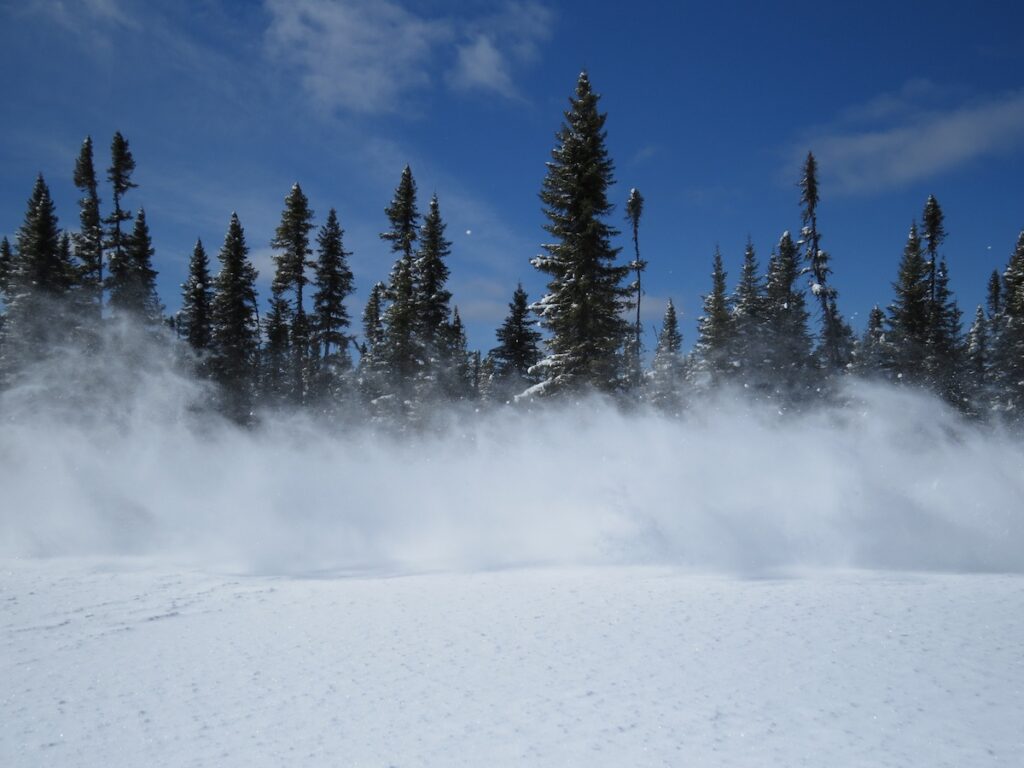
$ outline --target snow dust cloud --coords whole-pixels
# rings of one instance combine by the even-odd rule
[[[409,436],[370,428],[324,429],[306,417],[267,418],[255,429],[239,428],[212,414],[207,386],[180,376],[171,361],[141,345],[121,354],[51,364],[0,396],[0,555],[30,557],[132,555],[255,573],[320,574],[493,568],[552,564],[661,563],[755,575],[807,567],[835,567],[1024,572],[1024,445],[1016,437],[966,424],[933,399],[886,387],[852,384],[847,405],[784,418],[770,408],[722,399],[695,407],[679,421],[648,413],[624,413],[598,401],[452,417],[448,426]]]

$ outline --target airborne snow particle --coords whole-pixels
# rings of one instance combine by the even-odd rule
[[[468,236],[472,235],[472,231],[471,229],[467,229],[465,233]]]

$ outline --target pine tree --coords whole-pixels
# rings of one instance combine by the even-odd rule
[[[911,226],[900,264],[897,281],[893,285],[895,297],[889,308],[888,323],[892,331],[892,341],[894,349],[894,370],[897,381],[910,384],[921,384],[925,379],[925,364],[931,313],[931,305],[928,268],[923,256],[921,241],[915,221]]]
[[[318,256],[315,268],[315,291],[313,299],[314,314],[313,325],[313,348],[319,351],[319,374],[317,378],[316,393],[319,398],[337,399],[342,375],[352,366],[348,348],[351,338],[347,332],[351,321],[344,302],[353,291],[353,275],[348,263],[349,254],[343,247],[343,231],[339,224],[336,211],[332,208],[325,223],[318,234]]]
[[[802,386],[806,387],[808,382],[811,341],[804,293],[795,286],[801,273],[798,248],[787,230],[781,237],[776,251],[769,260],[765,291],[765,314],[766,350],[768,357],[767,369],[771,374],[778,399],[785,401],[793,398]]]
[[[842,352],[843,339],[850,334],[840,324],[841,319],[836,308],[837,293],[828,280],[831,274],[830,257],[821,247],[821,238],[817,224],[817,208],[819,201],[817,174],[817,164],[813,154],[809,152],[806,159],[800,184],[803,226],[802,239],[806,246],[806,258],[811,279],[811,292],[818,300],[821,308],[822,326],[821,348],[827,368],[833,370],[841,368],[844,363]]]
[[[63,343],[68,337],[68,330],[60,315],[54,316],[54,312],[71,285],[72,272],[62,240],[54,205],[48,187],[40,173],[28,202],[24,220],[17,234],[15,251],[11,253],[8,245],[9,265],[7,269],[5,298],[6,314],[5,322],[4,371],[8,376],[25,365],[43,358],[51,352],[53,346]]]
[[[156,292],[156,271],[152,268],[153,246],[144,210],[140,209],[135,219],[133,231],[124,245],[121,256],[115,260],[111,260],[109,277],[110,305],[115,314],[133,317],[152,325],[159,324],[163,308]]]
[[[383,390],[382,373],[383,375],[382,348],[384,331],[383,326],[383,306],[385,286],[378,281],[372,288],[362,315],[364,341],[360,348],[360,358],[358,374],[359,387],[365,399],[371,402],[381,396]]]
[[[682,354],[682,336],[679,331],[677,317],[673,302],[670,298],[667,305],[659,335],[652,368],[650,388],[650,401],[656,407],[670,414],[675,414],[679,412],[682,400],[681,391],[685,374],[685,366]]]
[[[531,263],[550,277],[547,294],[536,304],[543,326],[551,332],[547,356],[542,362],[544,379],[536,392],[547,393],[589,387],[606,392],[615,390],[622,379],[621,351],[630,326],[620,315],[628,305],[629,289],[622,286],[630,266],[615,264],[619,250],[610,244],[617,231],[602,220],[613,210],[606,193],[613,181],[613,165],[606,148],[605,115],[598,111],[599,96],[593,92],[586,72],[581,74],[554,149],[540,193],[548,223],[545,227],[554,241],[543,246],[547,254],[534,258]]]
[[[213,372],[224,393],[226,410],[230,417],[242,423],[251,420],[253,389],[258,362],[259,330],[255,284],[257,272],[249,260],[244,232],[237,215],[233,213],[225,239],[219,254],[220,270],[215,282],[215,290],[211,308],[211,340]]]
[[[287,317],[290,334],[288,342],[290,362],[288,393],[292,402],[296,405],[304,404],[306,397],[310,343],[309,324],[304,306],[303,291],[309,281],[305,270],[316,266],[308,259],[312,253],[309,240],[310,233],[313,228],[313,213],[309,207],[308,200],[297,182],[285,200],[285,207],[270,246],[278,251],[274,256],[276,267],[272,288],[275,300],[283,301],[290,292],[292,302]]]
[[[266,344],[261,357],[260,391],[263,404],[269,407],[281,407],[288,401],[292,383],[290,346],[292,313],[290,303],[278,293],[272,293],[265,322]]]
[[[933,390],[953,405],[961,407],[964,401],[962,378],[962,332],[961,313],[950,289],[948,267],[945,260],[940,260],[935,279],[935,299],[932,311],[926,367],[929,383]]]
[[[934,195],[929,195],[925,205],[922,217],[923,225],[923,239],[927,249],[928,257],[927,263],[929,300],[931,307],[935,307],[937,300],[937,283],[938,249],[946,236],[944,225],[944,215]]]
[[[713,258],[712,291],[703,297],[703,314],[698,320],[698,339],[694,349],[697,365],[695,372],[700,374],[702,378],[710,377],[711,383],[717,383],[733,369],[731,355],[734,336],[734,324],[726,291],[726,273],[723,266],[720,250],[716,247]]]
[[[867,327],[857,347],[854,370],[861,376],[869,378],[887,378],[892,364],[892,346],[887,337],[885,328],[886,318],[881,308],[875,305],[869,314]]]
[[[6,303],[10,301],[10,283],[14,259],[10,243],[7,237],[3,237],[0,241],[0,295]]]
[[[452,402],[460,402],[472,399],[476,387],[472,356],[468,350],[467,337],[457,306],[453,312],[451,321],[443,332],[444,350],[441,357],[442,365],[440,379],[442,395]]]
[[[762,283],[753,242],[748,238],[740,279],[732,300],[734,333],[733,352],[734,362],[739,364],[738,373],[744,385],[760,387],[763,383],[763,374],[767,361],[764,341],[766,297]]]
[[[1002,304],[1001,320],[999,324],[999,334],[993,349],[993,362],[995,385],[999,394],[999,410],[1007,415],[1013,421],[1024,421],[1024,230],[1018,237],[1015,249],[1011,255],[1003,275]]]
[[[391,244],[391,251],[397,255],[384,296],[389,303],[381,315],[383,331],[378,348],[378,360],[387,383],[403,403],[413,396],[414,385],[425,363],[420,334],[419,297],[414,244],[416,240],[419,217],[416,205],[416,187],[410,168],[406,166],[391,203],[385,211],[391,227],[379,236]]]
[[[77,309],[83,316],[78,321],[83,325],[94,328],[98,325],[102,313],[103,267],[103,226],[100,213],[96,174],[93,159],[93,149],[91,137],[85,138],[75,165],[73,178],[75,186],[82,192],[79,204],[80,231],[74,236],[75,256],[79,265],[79,292],[82,298]]]
[[[190,347],[199,353],[209,351],[212,336],[211,319],[211,306],[213,298],[213,284],[209,269],[209,261],[201,240],[197,240],[190,261],[187,279],[182,288],[182,308],[180,312],[180,326]]]
[[[965,343],[964,380],[964,393],[967,400],[966,410],[971,415],[977,417],[986,417],[992,409],[994,396],[992,374],[991,345],[989,331],[989,323],[982,306],[978,305],[975,316],[967,335]]]
[[[424,220],[419,239],[420,245],[416,262],[418,316],[420,321],[422,342],[429,357],[436,358],[438,354],[438,337],[443,336],[449,322],[451,293],[445,288],[450,273],[445,261],[451,252],[451,243],[445,239],[445,225],[440,214],[438,200],[435,193],[430,202],[428,213]]]
[[[112,192],[113,212],[103,221],[108,227],[108,239],[105,245],[110,252],[107,260],[110,274],[107,279],[107,287],[113,291],[120,276],[128,270],[122,263],[124,259],[129,237],[122,232],[122,224],[132,219],[131,211],[122,208],[123,197],[129,190],[138,187],[131,179],[131,175],[135,169],[135,161],[129,148],[128,141],[124,139],[120,132],[116,132],[111,143],[111,165],[107,171],[107,178],[111,185]]]
[[[638,235],[639,231],[639,222],[643,211],[644,199],[638,189],[632,188],[626,206],[626,217],[631,226],[634,251],[634,260],[628,265],[635,273],[636,278],[630,290],[634,292],[636,313],[633,334],[629,337],[625,351],[626,383],[632,389],[638,391],[642,383],[642,358],[643,354],[641,312],[641,301],[642,295],[641,276],[648,263],[640,258]]]
[[[530,371],[541,359],[540,345],[541,335],[535,328],[531,318],[527,294],[520,283],[514,292],[507,317],[495,333],[499,345],[487,356],[493,368],[492,396],[505,402],[524,389],[537,383],[537,377]]]

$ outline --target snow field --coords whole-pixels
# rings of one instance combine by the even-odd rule
[[[0,764],[4,766],[449,766],[1013,766],[1024,753],[1024,579],[1020,576],[866,572],[805,572],[789,578],[746,579],[651,567],[555,568],[396,576],[339,575],[322,578],[240,576],[200,570],[181,572],[143,560],[3,560],[0,569]]]

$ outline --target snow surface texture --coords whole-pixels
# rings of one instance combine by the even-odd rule
[[[512,410],[455,420],[418,437],[327,430],[301,418],[277,418],[252,431],[229,426],[199,408],[204,390],[153,361],[143,364],[126,353],[99,364],[79,363],[46,374],[0,397],[0,556],[143,554],[264,574],[588,564],[672,564],[750,574],[801,566],[1024,572],[1024,442],[965,425],[934,399],[891,388],[860,385],[848,392],[848,405],[796,416],[723,398],[674,421],[648,413],[625,415],[595,400],[527,414]]]
[[[1021,576],[821,573],[780,580],[698,575],[667,568],[635,567],[548,569],[376,578],[297,579],[171,571],[117,559],[107,563],[58,560],[0,561],[0,765],[12,767],[263,766],[731,766],[912,767],[1019,766],[1024,750],[1024,580]]]

